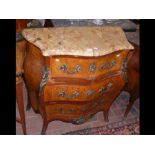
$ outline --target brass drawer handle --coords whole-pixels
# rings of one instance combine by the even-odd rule
[[[96,69],[96,64],[94,63],[90,65],[88,69],[89,71],[90,72],[94,72]]]
[[[61,114],[70,114],[76,112],[76,110],[72,108],[67,111],[65,111],[61,106],[60,108],[56,108],[55,111]]]
[[[89,90],[86,92],[87,96],[92,96],[94,92],[93,90]]]
[[[60,66],[60,68],[59,69],[69,74],[74,74],[79,72],[83,69],[78,65],[76,65],[73,71],[69,71],[66,69],[68,69],[67,65],[63,64],[65,65]]]
[[[103,87],[99,89],[99,93],[102,94],[106,92],[108,90],[104,87]]]
[[[106,63],[102,64],[100,68],[101,70],[113,68],[111,67],[115,66],[116,62],[116,60],[112,60],[111,63],[109,62],[110,63]]]
[[[59,92],[58,96],[65,97],[66,95],[67,94],[63,91],[62,91],[60,92]]]
[[[111,64],[112,68],[116,63],[116,60],[112,60]]]
[[[102,94],[106,92],[111,88],[113,84],[111,82],[109,83],[108,84],[106,88],[105,87],[101,87],[99,90],[99,93]]]
[[[80,96],[80,93],[76,91],[73,92],[71,96],[68,96],[65,91],[60,91],[62,92],[59,92],[58,96],[64,97],[68,99],[71,99],[76,98]]]

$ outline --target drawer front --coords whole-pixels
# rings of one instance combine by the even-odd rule
[[[55,103],[56,104],[50,103],[45,105],[45,110],[46,116],[48,120],[48,121],[55,120],[60,120],[68,122],[73,122],[71,123],[79,124],[83,123],[93,116],[95,114],[100,111],[105,111],[103,110],[109,109],[113,101],[116,97],[120,93],[119,90],[118,91],[114,91],[114,92],[109,94],[109,96],[108,96],[105,94],[100,98],[96,100],[88,102],[83,102],[79,104],[77,102],[73,103],[64,102],[60,103],[59,102]]]
[[[97,98],[106,94],[106,95],[122,88],[124,84],[124,78],[123,74],[121,74],[116,76],[102,80],[99,82],[93,82],[89,85],[74,85],[65,84],[55,85],[57,84],[46,85],[43,90],[43,97],[44,102],[59,101],[88,101],[93,100]]]
[[[88,119],[96,113],[96,112],[101,111],[104,109],[104,102],[101,98],[100,100],[88,103],[82,104],[66,104],[65,102],[60,104],[61,103],[53,104],[48,104],[45,106],[46,116],[48,120],[55,119],[62,120],[63,122],[64,118],[66,121],[72,122],[78,124],[85,122]]]
[[[120,70],[121,64],[122,64],[122,60],[126,57],[127,51],[123,51],[121,52],[117,52],[107,55],[101,57],[91,58],[81,57],[83,58],[75,57],[65,57],[55,56],[51,58],[50,59],[50,78],[63,77],[70,77],[79,78],[90,79],[97,76],[111,72],[115,71]]]

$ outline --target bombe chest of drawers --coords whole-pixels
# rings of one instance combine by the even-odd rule
[[[105,120],[108,121],[108,112],[112,103],[124,86],[127,79],[125,66],[128,53],[130,49],[133,49],[132,45],[128,42],[122,29],[118,27],[68,27],[64,28],[42,28],[24,29],[22,33],[26,40],[28,41],[27,46],[27,52],[24,64],[24,72],[25,80],[28,92],[29,101],[34,111],[41,113],[43,120],[42,134],[45,134],[49,121],[59,120],[76,124],[80,124],[86,121],[99,111],[103,111]]]

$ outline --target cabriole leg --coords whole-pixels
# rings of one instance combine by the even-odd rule
[[[43,120],[43,124],[42,128],[41,135],[45,135],[47,127],[48,127],[48,123],[47,120]]]
[[[108,116],[109,112],[108,110],[107,110],[103,112],[105,122],[109,122]]]

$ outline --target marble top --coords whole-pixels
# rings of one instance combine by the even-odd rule
[[[38,28],[29,28],[22,30],[22,34],[26,40],[38,47],[41,51],[43,56],[60,55],[67,55],[88,56],[100,56],[104,55],[120,50],[133,49],[133,46],[128,42],[124,32],[120,27],[114,26],[106,26],[102,27],[70,27]]]

